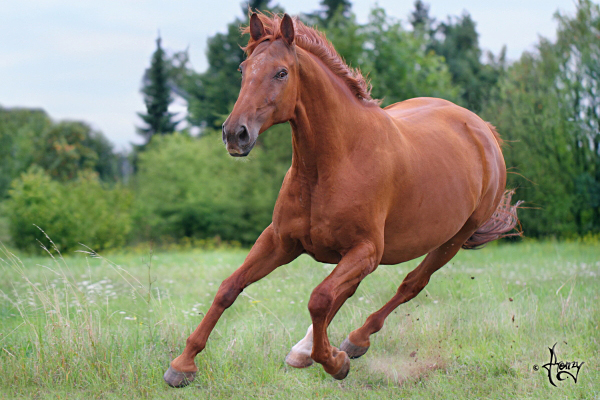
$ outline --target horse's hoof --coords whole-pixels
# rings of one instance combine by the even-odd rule
[[[190,384],[195,378],[196,372],[180,372],[175,370],[171,367],[165,372],[165,373],[163,378],[168,385],[175,388],[179,388],[184,387]]]
[[[285,362],[292,367],[297,368],[305,368],[310,366],[314,363],[311,357],[292,350],[288,354],[285,359]]]
[[[370,346],[364,347],[356,345],[351,342],[350,342],[349,338],[346,338],[342,343],[340,346],[340,350],[345,351],[350,358],[351,359],[355,359],[360,357],[365,354],[368,350]]]
[[[337,380],[342,380],[346,378],[349,372],[350,366],[350,359],[346,353],[342,351],[340,354],[343,354],[345,358],[341,368],[337,373],[333,374],[332,375],[333,378]]]

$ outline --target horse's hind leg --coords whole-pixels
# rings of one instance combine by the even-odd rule
[[[379,310],[369,316],[362,327],[350,333],[348,337],[341,343],[340,349],[347,353],[350,358],[358,358],[366,353],[370,345],[369,337],[380,330],[383,326],[385,320],[389,314],[401,304],[407,302],[418,295],[418,294],[427,284],[432,274],[453,258],[459,250],[464,242],[470,237],[475,229],[467,229],[463,228],[460,232],[447,242],[427,255],[417,268],[410,272],[405,278],[398,289],[396,295]]]

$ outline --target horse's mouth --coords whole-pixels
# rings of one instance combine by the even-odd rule
[[[255,140],[254,142],[243,147],[235,147],[229,148],[231,147],[227,146],[226,147],[230,156],[235,157],[245,157],[250,153],[254,146],[256,142]]]
[[[248,152],[243,153],[239,154],[241,153],[230,153],[229,152],[230,156],[235,157],[246,157],[250,152],[250,150],[246,151]]]

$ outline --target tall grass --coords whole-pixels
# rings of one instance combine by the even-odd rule
[[[54,248],[46,257],[19,257],[3,247],[0,251],[1,274],[0,289],[0,395],[9,398],[123,398],[344,398],[600,398],[599,320],[600,249],[595,244],[546,242],[493,246],[480,251],[460,252],[458,257],[434,275],[429,285],[416,299],[402,306],[389,317],[383,330],[373,337],[371,349],[363,358],[353,361],[349,377],[343,382],[333,381],[318,364],[305,370],[290,369],[282,362],[290,347],[303,336],[310,320],[306,305],[311,291],[335,266],[319,264],[304,256],[246,289],[217,325],[204,352],[197,357],[198,377],[190,387],[179,390],[167,388],[161,378],[171,359],[180,353],[188,336],[206,312],[219,285],[243,260],[246,252],[238,249],[114,255],[107,259],[86,248],[79,256],[62,257]],[[418,264],[417,260],[397,266],[382,266],[364,281],[353,298],[343,307],[329,329],[332,344],[337,344],[391,297],[404,276]],[[531,368],[549,361],[548,347],[557,342],[558,359],[584,361],[578,382],[564,381],[555,389],[544,374]]]
[[[10,281],[10,292],[0,291],[1,295],[9,306],[3,308],[3,324],[13,328],[9,331],[3,329],[0,341],[4,355],[1,378],[3,388],[18,387],[26,393],[35,388],[64,388],[85,390],[97,388],[110,392],[121,392],[125,387],[136,386],[141,395],[148,391],[140,384],[142,377],[158,384],[162,376],[162,371],[148,369],[147,358],[160,357],[165,365],[169,363],[169,356],[185,337],[176,327],[172,302],[158,289],[152,291],[152,279],[144,283],[120,266],[90,251],[85,251],[87,272],[76,276],[64,257],[56,250],[49,252],[48,264],[36,264],[35,273],[14,254],[3,247],[0,251],[4,271],[11,270],[18,279]],[[109,269],[119,280],[98,276],[93,272],[99,268],[103,270]],[[89,261],[96,261],[99,267],[93,268]],[[149,259],[148,274],[152,273]]]

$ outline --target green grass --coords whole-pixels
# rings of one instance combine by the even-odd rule
[[[334,266],[320,264],[305,256],[246,289],[218,323],[204,352],[195,359],[199,369],[195,382],[185,389],[170,389],[161,380],[170,360],[182,352],[186,339],[207,310],[221,281],[243,262],[246,250],[226,250],[158,253],[153,258],[149,272],[147,255],[117,254],[101,259],[82,255],[62,258],[13,256],[0,251],[0,396],[7,398],[150,398],[303,399],[312,398],[355,399],[407,398],[430,399],[443,398],[600,399],[600,302],[600,249],[597,244],[528,242],[517,245],[493,245],[479,251],[462,251],[451,263],[436,273],[423,293],[391,314],[381,332],[373,336],[368,354],[352,362],[350,374],[342,383],[334,380],[317,364],[302,371],[287,367],[283,360],[292,345],[302,338],[311,320],[306,306],[312,290]],[[396,266],[382,266],[362,283],[355,295],[349,299],[329,328],[331,342],[337,344],[393,295],[404,276],[418,263],[414,261]],[[559,361],[584,361],[577,383],[566,379],[553,388],[542,371],[533,372],[533,364],[543,365],[549,361],[548,347],[555,343]]]

